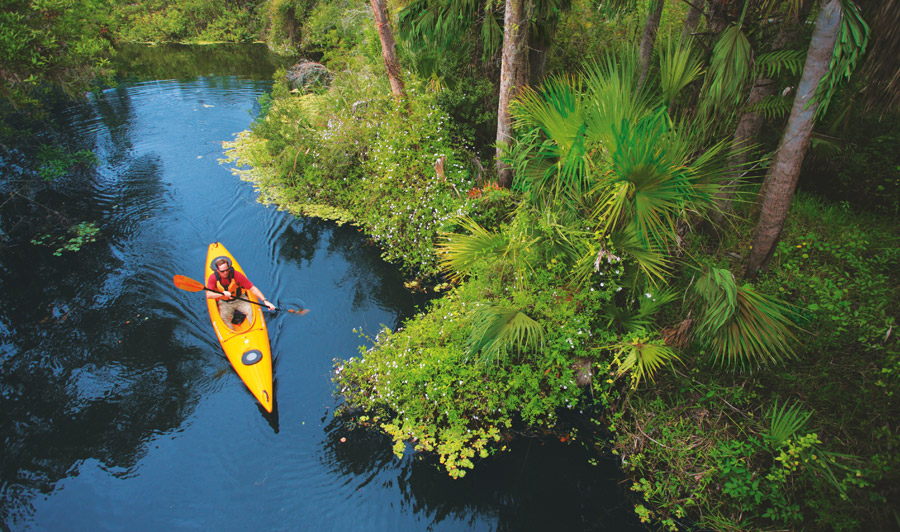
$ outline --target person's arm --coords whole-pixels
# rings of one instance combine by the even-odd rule
[[[262,303],[266,305],[268,309],[272,311],[276,310],[276,307],[272,303],[268,301],[259,289],[255,285],[250,288],[250,290]]]
[[[208,290],[216,290],[216,283],[215,278],[213,273],[207,281],[206,289],[206,299],[230,299],[231,293],[227,291],[221,293],[210,291]]]

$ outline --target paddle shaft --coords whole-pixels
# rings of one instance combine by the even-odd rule
[[[203,290],[218,294],[224,294],[223,292],[207,288],[201,283],[193,279],[180,275],[175,275],[173,278],[174,285],[180,289],[192,292],[195,292]],[[290,313],[294,313],[304,315],[308,313],[309,309],[302,308],[302,301],[301,304],[301,310],[275,308],[272,312],[283,310],[285,310]],[[258,305],[262,307],[266,307],[266,305],[262,304],[242,298],[237,297],[239,300]]]
[[[263,307],[268,308],[265,304],[260,303],[252,301],[251,300],[236,296],[235,299],[237,299],[243,301]],[[204,287],[203,289],[209,292],[224,295],[223,292],[214,290]],[[276,310],[278,310],[277,307]]]

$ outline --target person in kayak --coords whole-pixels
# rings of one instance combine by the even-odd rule
[[[252,292],[268,309],[274,311],[276,307],[268,301],[259,289],[244,275],[233,268],[229,259],[225,257],[220,257],[214,261],[215,271],[207,278],[207,288],[221,293],[222,294],[207,291],[207,298],[217,299],[220,315],[225,323],[231,326],[235,311],[238,310],[246,316],[252,316],[252,308],[249,302],[239,299],[246,291]]]

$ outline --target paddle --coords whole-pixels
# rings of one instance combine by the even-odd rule
[[[199,282],[195,280],[182,275],[175,275],[172,280],[177,288],[191,292],[195,292],[203,290],[219,294],[224,293],[216,290],[209,289]],[[306,308],[301,308],[300,310],[275,308],[277,310],[285,310],[288,312],[303,315],[307,314],[311,310]],[[266,305],[240,297],[237,297],[237,299],[266,308]]]

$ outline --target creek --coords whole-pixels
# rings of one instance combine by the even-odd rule
[[[334,360],[356,356],[369,337],[422,309],[424,302],[406,290],[399,272],[352,227],[295,217],[257,202],[254,187],[235,178],[222,163],[223,143],[249,127],[259,110],[258,98],[270,89],[273,72],[286,61],[268,55],[262,45],[128,48],[120,53],[118,68],[129,75],[119,84],[59,110],[55,118],[71,149],[93,149],[99,163],[55,181],[41,199],[72,218],[95,222],[100,238],[56,257],[48,247],[21,244],[0,249],[0,457],[0,528],[7,530],[571,530],[641,530],[614,458],[592,465],[583,446],[520,436],[509,444],[510,450],[483,461],[463,480],[452,480],[427,456],[394,457],[387,436],[347,428],[331,416],[338,403],[330,377]],[[202,294],[179,291],[171,281],[176,273],[203,280],[207,244],[222,241],[269,299],[286,308],[304,302],[313,310],[307,315],[266,313],[274,359],[276,411],[267,416],[227,363],[210,324]]]

